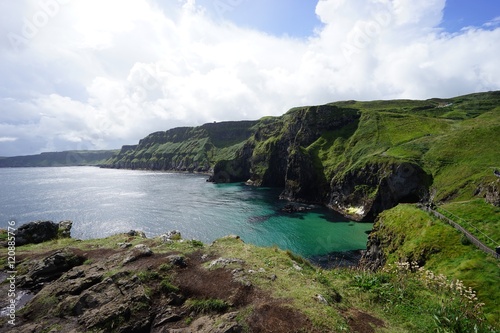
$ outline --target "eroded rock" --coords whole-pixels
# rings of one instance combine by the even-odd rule
[[[51,221],[34,221],[23,225],[17,229],[16,236],[16,245],[20,246],[28,244],[36,244],[55,239],[59,236],[58,235],[59,225]]]
[[[153,255],[153,251],[147,246],[143,244],[138,244],[131,250],[127,256],[123,261],[123,265],[134,261],[139,259],[143,257],[147,257]]]
[[[18,282],[18,288],[39,289],[45,283],[58,279],[61,275],[76,266],[80,265],[84,262],[85,258],[81,256],[79,256],[68,250],[60,250],[40,260],[36,260],[29,263],[28,273],[19,277]]]
[[[159,238],[165,243],[169,243],[178,240],[182,239],[182,237],[180,231],[176,230],[173,230],[159,236]]]

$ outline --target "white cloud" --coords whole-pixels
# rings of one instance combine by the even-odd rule
[[[3,38],[0,42],[0,133],[3,138],[20,138],[16,141],[0,140],[0,155],[34,153],[44,150],[111,148],[133,143],[151,132],[182,125],[195,125],[216,120],[256,119],[265,115],[278,115],[297,105],[325,103],[345,99],[417,98],[444,97],[479,91],[500,89],[500,69],[496,62],[500,50],[500,28],[495,28],[496,20],[486,22],[484,28],[468,28],[459,33],[447,34],[438,28],[445,4],[444,0],[409,1],[403,0],[319,0],[316,11],[324,26],[307,40],[275,36],[243,28],[211,17],[192,0],[179,5],[157,3],[152,0],[126,2],[115,0],[106,1],[30,0],[23,2],[0,2],[0,31]],[[7,36],[20,36],[22,42],[12,45]],[[51,11],[43,10],[41,3],[52,4]],[[38,25],[30,32],[30,24],[35,24],[38,16]],[[41,20],[45,11],[48,20]]]
[[[12,137],[0,137],[0,142],[13,142],[18,140],[18,138]]]

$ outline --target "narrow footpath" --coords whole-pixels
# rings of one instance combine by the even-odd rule
[[[435,216],[445,222],[449,224],[464,234],[471,243],[484,252],[500,260],[500,254],[483,243],[468,231],[459,224],[449,218],[426,205],[420,205],[420,208]]]

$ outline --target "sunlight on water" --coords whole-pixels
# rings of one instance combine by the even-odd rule
[[[228,184],[220,185],[205,182],[206,176],[200,175],[159,172],[102,169],[90,167],[72,167],[68,168],[34,168],[0,169],[0,182],[3,190],[0,194],[0,227],[11,219],[23,223],[35,220],[73,220],[72,237],[85,239],[102,237],[132,229],[143,230],[150,238],[174,229],[180,230],[185,238],[194,238],[209,242],[229,234],[239,235],[244,241],[262,246],[278,246],[305,256],[325,254],[330,252],[362,249],[366,247],[367,233],[373,225],[368,223],[355,223],[319,206],[305,213],[286,214],[279,210],[287,203],[277,200],[279,191],[274,189],[249,187],[241,184]]]

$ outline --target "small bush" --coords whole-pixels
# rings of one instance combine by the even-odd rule
[[[465,245],[466,246],[471,244],[470,240],[464,235],[462,235],[460,240],[462,245]]]
[[[7,230],[3,229],[0,229],[0,241],[6,241],[8,237],[8,235]]]
[[[141,282],[146,282],[152,280],[159,279],[159,275],[158,272],[154,271],[142,271],[137,273],[137,276]]]
[[[188,305],[189,309],[197,313],[206,313],[215,312],[220,313],[225,311],[229,308],[229,304],[223,300],[217,299],[205,299],[203,300],[189,300]]]
[[[173,265],[165,263],[159,266],[159,270],[165,272],[171,270],[173,267]]]
[[[312,266],[310,262],[306,259],[299,255],[294,254],[294,253],[289,250],[287,250],[286,253],[288,257],[299,264],[304,266],[307,267],[312,268]]]
[[[178,241],[182,239],[182,237],[180,233],[175,233],[177,234],[174,234],[169,238],[173,241]]]
[[[190,245],[196,248],[197,247],[201,248],[204,247],[204,243],[198,240],[192,239],[193,240],[189,241]]]
[[[179,288],[175,286],[171,283],[170,279],[166,278],[167,279],[163,279],[160,283],[160,288],[163,292],[168,293],[174,293],[179,291]]]

